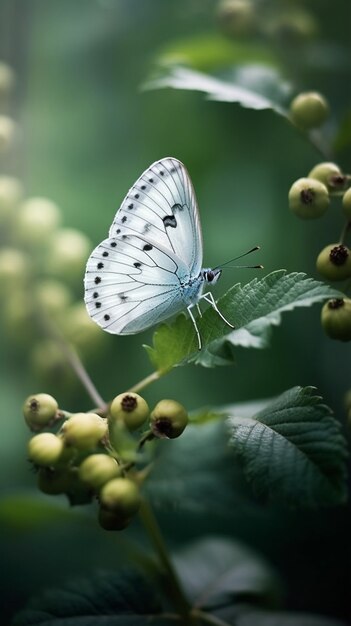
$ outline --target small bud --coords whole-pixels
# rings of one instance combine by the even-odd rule
[[[151,428],[155,436],[159,438],[176,438],[182,434],[188,422],[188,416],[184,407],[179,403],[173,400],[165,400],[160,401],[155,407],[151,414],[151,418],[150,422]]]
[[[118,477],[121,473],[120,467],[114,458],[106,454],[92,454],[82,462],[79,468],[79,477],[82,482],[87,484],[98,491],[105,483],[114,478]]]
[[[23,406],[23,412],[27,425],[33,430],[39,430],[44,427],[50,425],[55,420],[58,409],[58,403],[51,395],[43,393],[32,395],[27,398]]]
[[[4,154],[10,149],[11,149],[15,141],[16,136],[18,132],[17,126],[15,122],[10,118],[4,115],[0,115],[0,155]]]
[[[104,530],[113,531],[119,531],[125,529],[129,524],[131,520],[131,517],[126,517],[119,513],[113,512],[102,507],[99,509],[98,520],[100,525]]]
[[[351,299],[331,299],[322,307],[321,320],[322,326],[327,335],[331,338],[343,341],[351,341]]]
[[[316,265],[318,272],[324,277],[332,281],[336,281],[345,279],[351,276],[351,261],[350,250],[346,246],[336,243],[327,246],[321,251],[317,258]]]
[[[329,105],[325,98],[322,94],[315,92],[308,92],[304,93],[301,93],[294,98],[290,106],[291,119],[301,128],[307,130],[321,126],[325,121],[329,114]]]
[[[314,166],[308,175],[308,178],[312,178],[318,180],[326,186],[329,192],[333,192],[344,189],[347,182],[347,176],[343,175],[339,167],[335,163],[329,162],[318,163],[315,167]]]
[[[126,392],[115,397],[110,406],[110,413],[111,421],[121,420],[130,431],[134,431],[143,425],[149,415],[149,408],[146,402],[142,397],[135,393],[130,392]]]
[[[342,203],[343,211],[346,217],[350,220],[351,218],[351,186],[345,193],[343,196]]]
[[[21,242],[29,246],[46,245],[48,238],[59,225],[61,220],[61,214],[57,205],[47,198],[35,197],[25,200],[19,208],[16,221],[16,227],[15,234]]]
[[[323,183],[311,178],[301,178],[294,182],[289,192],[289,207],[298,217],[305,219],[312,219],[320,217],[325,213],[329,206],[330,201],[327,189]]]
[[[54,466],[59,459],[63,451],[64,445],[62,439],[51,433],[41,433],[35,436],[28,442],[28,457],[35,465],[42,466]]]
[[[78,413],[73,415],[67,420],[63,426],[63,436],[67,446],[72,446],[80,450],[85,450],[95,448],[107,434],[107,421],[96,414],[92,413]]]
[[[255,13],[255,9],[251,0],[222,0],[219,5],[218,10],[218,17],[220,25],[224,33],[232,37],[245,37],[251,35],[254,31],[256,26]]]
[[[139,508],[141,500],[139,490],[136,484],[128,478],[115,478],[105,484],[100,493],[100,500],[103,507],[120,515],[125,518],[129,518],[137,512]]]

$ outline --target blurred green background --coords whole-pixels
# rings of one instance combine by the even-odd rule
[[[176,90],[140,91],[141,84],[149,77],[159,57],[172,46],[203,34],[222,37],[215,15],[216,0],[38,0],[0,0],[0,60],[7,62],[16,73],[16,85],[9,114],[18,121],[22,133],[14,154],[0,160],[1,172],[23,178],[26,195],[50,197],[61,208],[65,226],[85,232],[94,247],[104,238],[121,200],[142,171],[156,159],[172,155],[187,164],[199,201],[207,266],[216,265],[257,244],[262,247],[254,262],[263,262],[266,273],[279,268],[315,275],[315,256],[324,245],[337,238],[343,222],[336,206],[323,221],[305,223],[292,216],[287,207],[287,192],[295,179],[305,175],[322,158],[305,137],[283,119],[270,111],[256,112],[231,104],[206,101],[201,94]],[[315,385],[342,422],[345,418],[342,397],[350,386],[349,347],[326,339],[319,323],[319,306],[285,315],[282,326],[274,330],[271,350],[238,350],[236,367],[211,370],[179,367],[144,393],[151,405],[163,397],[174,397],[191,409],[273,396],[295,385]],[[256,506],[249,515],[239,512],[236,524],[210,518],[203,520],[165,512],[164,526],[171,528],[171,538],[177,542],[210,530],[238,536],[265,554],[277,566],[286,590],[286,607],[347,618],[349,573],[348,553],[350,526],[346,508],[306,514]],[[0,574],[3,616],[10,616],[31,594],[76,573],[87,573],[95,567],[113,567],[118,560],[118,538],[107,536],[83,515],[52,517],[44,524],[3,522],[0,551],[4,559]],[[350,0],[336,0],[331,8],[329,0],[312,0],[298,4],[312,12],[318,25],[317,37],[310,42],[293,42],[284,59],[284,46],[262,39],[257,47],[270,55],[298,90],[318,89],[328,97],[334,115],[329,130],[333,133],[350,112]],[[0,483],[3,496],[34,487],[34,478],[27,465],[25,448],[28,435],[21,416],[22,401],[30,392],[45,391],[53,393],[63,408],[86,411],[91,404],[80,384],[67,388],[46,382],[31,367],[30,353],[14,345],[4,330],[1,339],[1,396]],[[108,336],[103,351],[87,361],[87,367],[102,396],[108,400],[151,372],[151,367],[141,344],[151,342],[152,330],[133,337]],[[215,291],[219,295],[235,282],[247,282],[258,273],[251,270],[227,270]],[[346,147],[338,157],[340,166],[350,173],[350,151]],[[83,299],[83,283],[77,286],[77,299]]]

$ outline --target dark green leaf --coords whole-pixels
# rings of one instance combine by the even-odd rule
[[[48,523],[61,523],[65,521],[70,521],[74,519],[81,519],[81,513],[75,509],[74,511],[69,507],[66,498],[44,496],[37,492],[31,492],[13,493],[2,497],[0,501],[0,521],[3,525],[7,525],[18,530],[27,530]]]
[[[319,615],[298,612],[275,612],[264,610],[257,610],[250,606],[241,606],[233,605],[220,611],[216,611],[216,616],[229,626],[347,626],[346,623],[337,619],[329,618]]]
[[[262,605],[271,606],[277,604],[279,584],[276,577],[269,566],[263,560],[247,547],[231,540],[218,537],[207,537],[192,544],[175,557],[174,562],[183,586],[192,603],[198,607],[223,606],[230,604],[242,598],[253,598]]]
[[[48,591],[30,603],[29,607],[18,615],[14,622],[14,626],[143,626],[151,623],[157,626],[174,626],[174,620],[163,618],[161,605],[151,585],[140,575],[135,572],[122,570],[118,575],[111,573],[101,573],[89,579],[78,580],[67,584],[62,588]]]
[[[285,270],[277,270],[260,280],[256,279],[245,285],[238,284],[232,287],[218,302],[219,309],[236,327],[231,331],[212,308],[208,308],[198,323],[203,343],[202,351],[198,351],[194,328],[191,320],[183,315],[179,316],[172,324],[161,324],[153,335],[153,347],[145,347],[153,364],[158,371],[164,373],[173,367],[191,362],[205,366],[226,365],[234,361],[233,346],[261,348],[267,347],[269,342],[271,327],[279,325],[282,313],[298,307],[306,307],[332,297],[341,297],[340,292],[323,283],[307,277],[302,273],[294,273],[286,274]]]
[[[315,388],[295,387],[280,396],[252,418],[232,415],[228,421],[231,434],[230,444],[242,462],[246,476],[261,497],[275,499],[295,506],[316,507],[322,505],[336,505],[345,501],[347,492],[345,460],[347,456],[346,442],[341,432],[340,425],[332,416],[332,412],[315,393]]]
[[[159,76],[150,80],[144,87],[148,89],[171,88],[198,91],[205,93],[208,98],[212,100],[237,103],[246,108],[257,110],[270,109],[286,117],[288,112],[285,104],[291,93],[291,86],[285,81],[277,70],[265,65],[243,65],[235,67],[223,77],[218,77],[203,73],[190,68],[174,65],[168,66],[161,71]]]

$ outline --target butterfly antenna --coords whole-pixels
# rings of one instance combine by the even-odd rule
[[[260,249],[260,247],[258,246],[253,247],[253,248],[238,256],[233,258],[230,260],[224,263],[217,266],[217,267],[213,268],[213,270],[221,269],[225,267],[226,266],[232,267],[255,268],[259,269],[264,267],[262,265],[250,266],[229,266],[229,263],[244,257]]]

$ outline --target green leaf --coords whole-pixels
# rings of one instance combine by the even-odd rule
[[[0,499],[0,521],[2,525],[5,525],[20,531],[26,531],[50,523],[62,523],[66,521],[79,520],[81,521],[82,513],[76,509],[69,508],[66,499],[62,498],[45,496],[33,491],[34,492],[22,492],[5,495]]]
[[[271,327],[279,325],[281,321],[281,314],[297,307],[306,307],[329,298],[343,297],[340,292],[323,283],[307,277],[302,273],[294,273],[286,274],[285,270],[278,270],[260,280],[256,278],[246,285],[236,284],[218,301],[218,307],[225,317],[235,325],[235,329],[231,330],[211,307],[206,310],[202,318],[198,320],[198,324],[203,343],[202,351],[198,351],[193,323],[184,315],[179,316],[173,323],[160,325],[153,335],[153,347],[146,347],[151,362],[160,373],[165,373],[173,367],[193,362],[206,367],[231,364],[234,360],[233,347],[238,346],[254,348],[266,348],[269,343]]]
[[[348,626],[345,622],[339,620],[318,615],[299,612],[276,612],[258,609],[248,606],[232,605],[221,610],[217,610],[215,614],[217,618],[222,620],[223,625],[234,626]]]
[[[269,565],[251,550],[242,544],[231,540],[213,536],[203,538],[184,549],[174,557],[174,563],[183,586],[191,602],[198,607],[224,606],[242,600],[249,598],[262,605],[274,607],[279,601],[280,584]]]
[[[234,66],[225,76],[217,77],[190,68],[177,65],[167,66],[160,71],[159,75],[149,80],[143,87],[147,89],[172,88],[176,89],[198,91],[205,93],[208,99],[225,102],[237,103],[246,108],[257,110],[272,110],[287,118],[288,112],[286,104],[291,95],[292,87],[282,77],[278,70],[266,65],[253,64]]]
[[[55,589],[45,592],[42,596],[31,601],[27,609],[18,614],[14,621],[13,626],[107,626],[143,626],[151,623],[157,626],[174,626],[174,621],[162,616],[162,607],[153,587],[139,574],[133,571],[123,570],[117,575],[113,573],[101,573],[89,579],[83,579],[68,583],[60,589]]]
[[[293,506],[315,507],[323,505],[335,505],[345,502],[347,494],[345,461],[347,457],[346,443],[341,431],[340,425],[332,416],[332,412],[315,393],[315,389],[311,387],[296,387],[281,395],[253,417],[231,416],[228,421],[231,434],[230,444],[242,463],[246,477],[252,484],[256,493],[267,499],[275,499]]]

